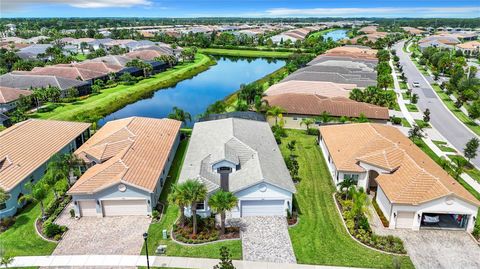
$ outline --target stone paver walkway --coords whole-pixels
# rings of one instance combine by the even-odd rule
[[[56,223],[67,226],[69,229],[57,246],[52,255],[86,255],[91,254],[104,255],[136,255],[140,254],[144,241],[142,234],[148,230],[151,219],[144,216],[131,216],[109,217],[102,218],[100,217],[85,217],[78,219],[71,218],[67,207],[62,213],[56,221]]]
[[[15,257],[13,263],[9,265],[9,268],[14,267],[28,267],[39,266],[44,267],[67,268],[128,268],[140,266],[145,267],[147,264],[145,256],[125,255],[73,255],[71,256],[27,256]],[[194,269],[211,269],[215,265],[219,263],[218,259],[195,258],[156,256],[149,256],[150,267],[196,268]],[[232,262],[237,269],[354,269],[349,267],[326,266],[316,265],[284,264],[263,262],[241,261],[236,260]]]
[[[281,263],[296,263],[296,259],[293,250],[288,231],[288,225],[285,217],[277,216],[267,216],[263,217],[243,217],[244,223],[241,234],[242,240],[243,259],[250,261],[259,261]]]

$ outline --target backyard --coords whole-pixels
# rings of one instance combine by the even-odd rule
[[[299,210],[299,224],[289,230],[296,258],[299,263],[344,266],[363,267],[386,268],[393,267],[394,256],[381,253],[367,248],[354,241],[347,233],[334,203],[332,195],[335,190],[320,149],[316,143],[316,136],[306,135],[304,131],[294,130],[287,130],[288,137],[282,140],[281,149],[284,154],[289,154],[286,146],[289,141],[296,140],[298,160],[300,165],[299,174],[301,180],[297,187],[294,204]],[[413,268],[413,265],[408,257],[399,257],[403,268]]]

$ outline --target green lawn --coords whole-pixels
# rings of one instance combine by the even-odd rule
[[[175,205],[167,205],[165,209],[165,213],[160,222],[151,224],[148,231],[149,237],[148,244],[149,254],[154,255],[156,247],[161,244],[167,245],[167,256],[174,256],[196,257],[211,258],[219,258],[219,249],[221,246],[225,246],[229,248],[233,259],[237,259],[238,260],[242,258],[242,249],[240,240],[229,241],[205,245],[199,246],[184,246],[176,243],[169,239],[166,240],[162,239],[162,232],[165,228],[169,234],[172,227],[179,215],[179,208]],[[178,180],[179,175],[185,154],[188,143],[185,139],[179,146],[174,160],[170,170],[168,178],[166,182],[159,201],[165,202],[171,189],[171,185]],[[145,252],[145,245],[142,250],[143,255]]]
[[[432,84],[432,87],[439,96],[440,98],[450,111],[463,123],[471,130],[475,133],[475,134],[480,135],[480,126],[477,124],[469,117],[454,105],[454,103],[447,94],[443,91],[441,89],[437,84]]]
[[[407,110],[410,112],[417,112],[419,111],[416,105],[414,104],[406,104]]]
[[[119,109],[128,104],[149,96],[153,92],[160,88],[172,86],[180,81],[193,76],[207,69],[211,65],[215,62],[208,56],[198,53],[194,62],[182,63],[166,71],[140,81],[134,85],[120,85],[110,88],[102,90],[100,94],[91,96],[85,99],[76,102],[70,103],[59,104],[59,106],[50,111],[32,114],[31,117],[47,119],[83,121],[95,121]]]
[[[429,123],[428,123],[423,120],[419,119],[416,119],[414,120],[417,125],[422,128],[429,128],[431,127]]]
[[[448,147],[446,142],[442,141],[432,140],[433,143],[440,149],[444,152],[456,152],[456,150],[454,148]]]
[[[405,100],[410,100],[410,95],[408,93],[404,92],[403,94],[402,92],[402,98]]]
[[[393,255],[384,254],[364,247],[350,237],[343,225],[332,196],[335,190],[325,162],[320,149],[316,143],[316,136],[307,136],[304,131],[294,130],[287,130],[288,137],[282,140],[281,149],[284,154],[288,154],[286,147],[287,141],[297,140],[297,154],[300,167],[299,174],[301,181],[296,187],[297,191],[294,203],[299,210],[299,224],[289,230],[296,258],[299,263],[359,267],[392,268]],[[408,257],[402,257],[402,268],[415,268]]]
[[[210,55],[228,56],[241,57],[253,57],[260,58],[258,57],[267,58],[288,58],[293,52],[274,51],[258,50],[242,50],[231,49],[209,48],[203,48],[198,50],[200,51],[198,52]]]
[[[404,118],[403,117],[401,123],[403,127],[408,127],[408,128],[412,127],[408,121]]]
[[[406,90],[408,89],[407,83],[403,82],[402,80],[400,83],[399,81],[400,87],[401,89]]]
[[[34,223],[37,218],[40,217],[41,213],[40,207],[38,203],[32,203],[24,208],[21,212],[18,213],[16,221],[14,225],[4,232],[0,234],[0,245],[5,251],[5,255],[16,256],[31,256],[50,255],[56,247],[56,243],[49,242],[44,240],[39,236],[37,234],[34,227]],[[53,197],[53,192],[44,202],[45,206]]]
[[[74,56],[74,59],[77,61],[82,61],[86,60],[86,55],[84,54],[78,53],[78,54]]]

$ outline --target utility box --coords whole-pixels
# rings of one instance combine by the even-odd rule
[[[162,234],[163,235],[163,239],[168,239],[168,237],[167,230],[165,229],[163,229]]]
[[[166,250],[167,246],[165,245],[159,245],[156,250],[156,254],[166,254]]]

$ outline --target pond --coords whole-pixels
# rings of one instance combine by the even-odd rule
[[[261,78],[266,75],[271,73],[285,65],[285,60],[277,60],[257,58],[228,58],[222,57],[216,58],[217,64],[211,67],[207,70],[190,79],[179,82],[176,86],[162,89],[155,92],[151,98],[143,99],[128,105],[121,109],[107,116],[99,121],[99,125],[105,124],[105,122],[116,119],[137,116],[159,118],[166,118],[174,106],[179,107],[192,115],[192,121],[195,116],[204,112],[209,105],[228,96],[239,89],[241,84],[246,84]]]
[[[325,40],[329,38],[330,38],[334,41],[337,41],[348,38],[347,34],[348,30],[342,29],[338,29],[340,30],[336,30],[328,32],[324,34],[323,35],[323,36]]]

